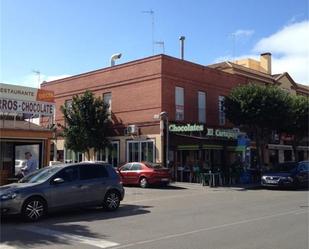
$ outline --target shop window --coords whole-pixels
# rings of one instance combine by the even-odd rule
[[[284,161],[287,162],[292,161],[292,150],[284,150]]]
[[[184,119],[184,88],[180,87],[176,87],[175,90],[175,107],[176,111],[175,118],[177,121],[183,121]]]
[[[198,119],[200,123],[206,123],[206,93],[201,91],[198,91]]]
[[[113,141],[115,142],[111,142],[112,146],[111,148],[106,148],[101,150],[97,152],[95,157],[97,161],[101,161],[106,162],[110,164],[114,167],[117,167],[119,162],[119,142],[117,141]]]
[[[112,103],[112,95],[109,91],[109,93],[104,93],[103,95],[103,99],[104,103],[108,105],[108,111],[109,117],[111,117]]]
[[[219,96],[219,100],[218,104],[219,110],[219,125],[225,125],[225,116],[224,101],[225,97],[223,96]]]
[[[68,99],[70,100],[65,100],[65,107],[71,110],[72,108],[72,99]]]
[[[143,161],[154,162],[154,141],[150,140],[145,140],[147,141],[128,141],[127,144],[127,158],[129,162],[134,162]]]
[[[84,153],[80,153],[80,152],[75,153],[75,152],[69,149],[65,149],[64,154],[65,159],[65,163],[74,163],[81,162],[85,160]]]

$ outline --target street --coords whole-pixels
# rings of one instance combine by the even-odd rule
[[[220,188],[211,188],[193,184],[174,184],[167,188],[151,188],[143,189],[135,187],[126,187],[126,196],[118,211],[111,213],[105,212],[98,208],[94,208],[56,213],[37,223],[24,223],[15,217],[3,218],[1,225],[1,249],[24,248],[53,248],[57,249],[72,248],[93,249],[97,248],[154,249],[160,248],[179,249],[273,249],[277,248],[286,249],[308,249],[308,218],[309,212],[308,191],[304,190],[297,191],[233,188],[224,187]]]

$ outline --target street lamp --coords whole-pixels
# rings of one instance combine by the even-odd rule
[[[169,126],[168,113],[164,111],[159,114],[154,115],[154,119],[160,119],[160,133],[162,137],[164,133],[161,132],[164,131],[164,121],[165,119],[166,131],[166,135],[165,154],[166,152],[165,159],[165,166],[168,167],[169,159]]]

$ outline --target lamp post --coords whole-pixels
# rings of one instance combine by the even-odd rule
[[[165,122],[165,134],[166,138],[165,147],[165,166],[168,167],[169,159],[169,126],[168,113],[164,111],[159,114],[155,115],[154,114],[154,119],[160,119],[160,132],[162,135],[161,130],[161,124],[162,126],[162,130],[164,130],[164,120]]]

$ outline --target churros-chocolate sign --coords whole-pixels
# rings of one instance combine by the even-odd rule
[[[27,87],[6,84],[0,83],[0,113],[12,113],[33,114],[33,115],[37,114],[46,116],[50,116],[54,115],[55,111],[54,96],[54,92],[52,91],[45,90]]]

